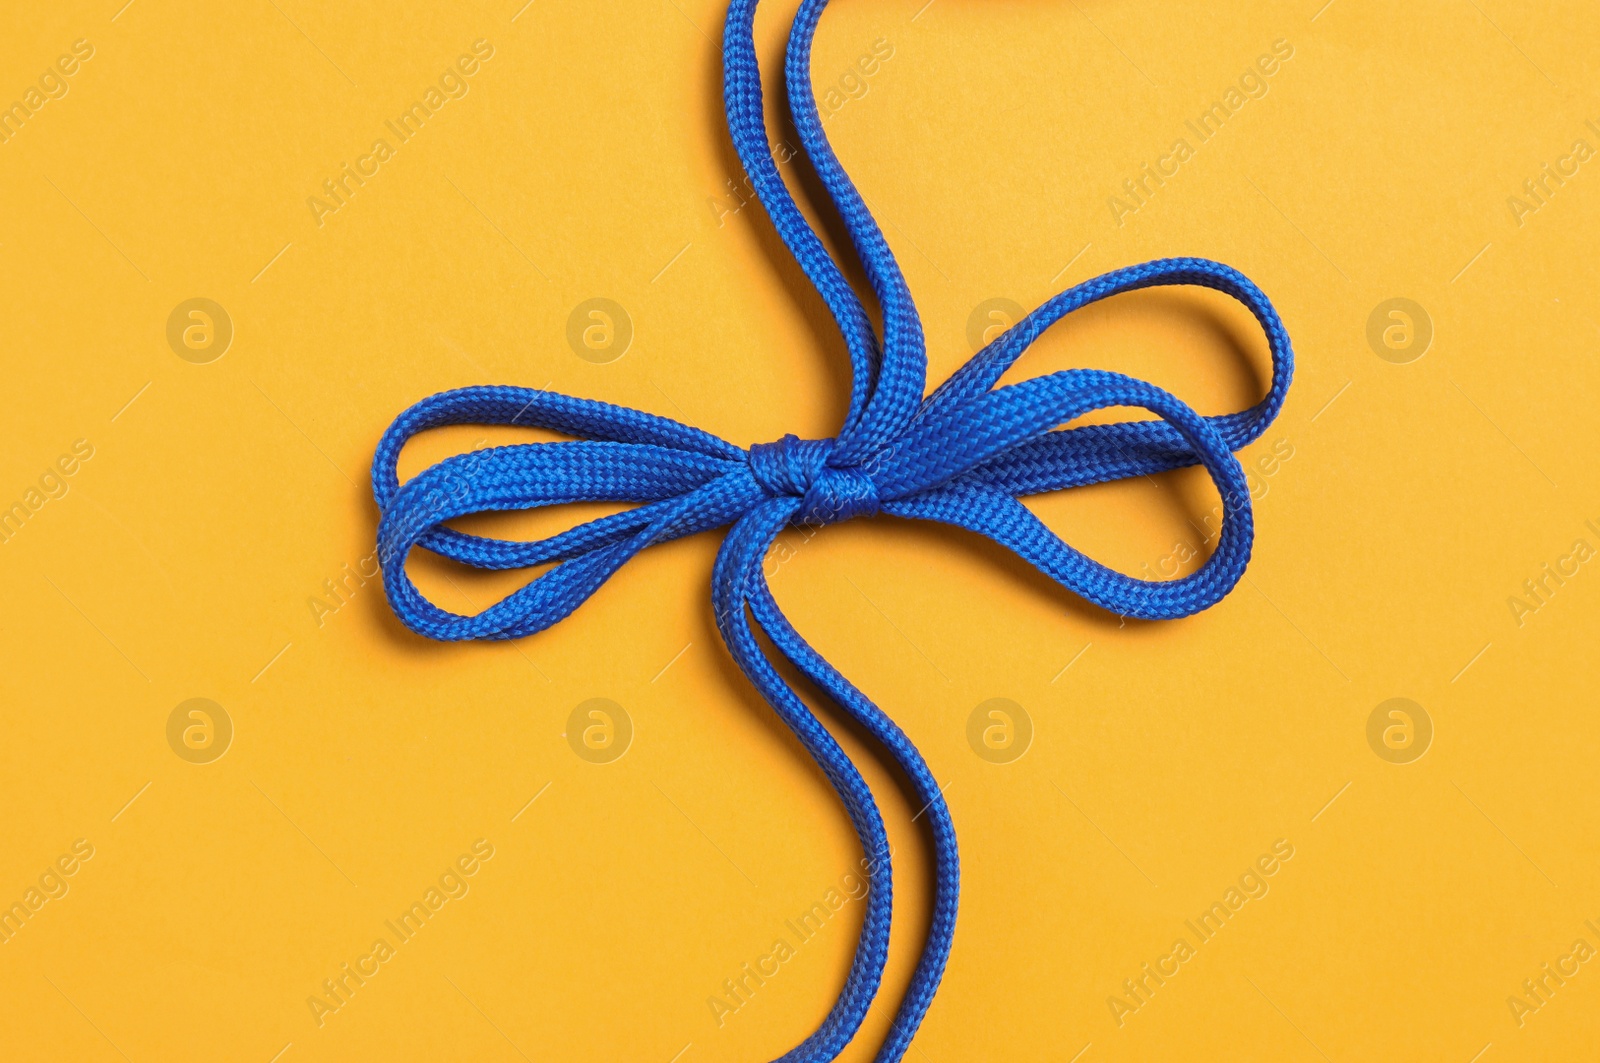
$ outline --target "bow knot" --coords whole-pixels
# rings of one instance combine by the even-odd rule
[[[711,597],[718,628],[733,659],[824,772],[856,830],[870,879],[856,952],[843,989],[821,1027],[782,1058],[790,1063],[825,1063],[836,1058],[860,1028],[886,968],[894,888],[889,841],[872,790],[843,748],[775,665],[779,656],[892,756],[926,813],[934,860],[933,904],[922,954],[876,1057],[880,1063],[901,1061],[941,981],[955,928],[960,870],[954,827],[937,780],[905,732],[796,631],[770,592],[764,562],[786,523],[824,525],[878,513],[942,523],[990,538],[1072,592],[1119,616],[1156,620],[1191,615],[1221,600],[1245,573],[1253,535],[1249,486],[1234,452],[1255,441],[1279,413],[1293,372],[1289,337],[1266,295],[1235,269],[1200,258],[1164,259],[1112,271],[1051,297],[925,396],[927,358],[918,311],[887,241],[827,141],[811,82],[811,41],[826,0],[800,0],[785,67],[789,110],[802,146],[847,231],[881,312],[877,322],[791,195],[770,145],[753,31],[756,0],[730,0],[724,39],[725,98],[730,133],[752,189],[839,327],[851,360],[849,407],[835,439],[805,440],[792,436],[744,449],[709,432],[645,412],[546,391],[511,387],[471,387],[426,398],[401,415],[379,443],[372,470],[384,588],[397,617],[418,633],[442,640],[521,638],[560,623],[641,550],[685,536],[728,527],[712,572]],[[1272,361],[1272,383],[1261,401],[1246,410],[1205,417],[1154,384],[1103,370],[1070,369],[1000,387],[998,382],[1043,330],[1077,309],[1121,294],[1168,285],[1201,286],[1243,303],[1265,334]],[[1223,516],[1212,553],[1197,571],[1174,580],[1142,580],[1103,566],[1066,543],[1020,500],[1027,496],[1152,475],[1202,465],[1221,495]],[[480,569],[546,568],[524,587],[473,615],[458,615],[428,600],[410,578],[405,560],[417,547]],[[401,448],[416,433],[453,423],[544,428],[570,440],[524,443],[446,459],[402,484],[397,473]],[[633,504],[537,541],[492,538],[448,526],[461,515],[580,503]],[[1141,408],[1157,418],[1081,424],[1086,413]]]
[[[835,440],[803,440],[789,433],[777,442],[753,445],[749,451],[749,465],[752,476],[769,497],[800,497],[800,508],[793,519],[797,523],[819,526],[845,521],[857,516],[872,516],[881,510],[878,487],[868,472],[859,466],[838,467],[829,463],[835,449]]]

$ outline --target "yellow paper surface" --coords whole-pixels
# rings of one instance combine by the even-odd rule
[[[0,645],[0,904],[0,1056],[21,1060],[745,1060],[775,1058],[816,1027],[840,986],[859,927],[855,838],[816,770],[739,675],[717,639],[706,594],[715,535],[649,550],[557,629],[514,644],[436,646],[403,630],[369,577],[375,518],[366,475],[375,441],[397,412],[431,392],[482,382],[546,387],[677,417],[741,444],[835,431],[848,393],[842,342],[745,187],[722,120],[718,0],[421,4],[78,2],[14,7],[0,43],[0,103],[16,99],[0,148],[0,280],[6,293]],[[1578,2],[1008,3],[841,0],[822,20],[813,66],[830,136],[901,261],[926,326],[933,384],[971,355],[969,337],[1093,274],[1162,255],[1201,254],[1242,268],[1275,299],[1297,344],[1297,379],[1281,419],[1240,456],[1251,472],[1258,539],[1248,578],[1212,611],[1177,623],[1121,623],[971,536],[884,520],[783,537],[773,585],[799,629],[902,724],[946,787],[964,855],[961,918],[945,984],[909,1057],[919,1060],[1580,1060],[1600,1041],[1600,924],[1594,642],[1600,631],[1595,245],[1600,109],[1594,12]],[[1264,389],[1265,346],[1245,313],[1210,295],[1171,291],[1117,299],[1063,322],[1009,377],[1087,365],[1152,379],[1208,414],[1243,408]],[[1217,496],[1187,472],[1037,500],[1033,507],[1078,548],[1129,573],[1173,575],[1201,562]],[[921,944],[929,869],[917,807],[853,733],[837,728],[877,789],[895,846],[896,938],[885,990],[848,1060],[870,1059]],[[446,607],[469,612],[519,584],[418,559],[417,578]],[[512,437],[460,429],[417,442],[403,467]],[[763,7],[757,36],[774,71],[794,8]],[[803,193],[817,188],[776,123],[782,173]],[[478,524],[529,535],[585,514]]]

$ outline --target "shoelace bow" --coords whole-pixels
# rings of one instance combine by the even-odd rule
[[[377,447],[371,479],[379,508],[378,553],[390,606],[412,631],[439,640],[516,639],[548,628],[570,614],[636,553],[652,545],[731,524],[713,567],[712,596],[718,627],[736,663],[823,769],[858,833],[872,877],[861,935],[842,993],[819,1028],[780,1060],[831,1061],[854,1038],[876,993],[887,958],[893,890],[888,838],[872,792],[831,734],[777,671],[755,639],[752,619],[784,657],[881,743],[906,774],[930,822],[936,878],[930,927],[921,958],[876,1060],[900,1061],[934,996],[951,948],[960,888],[956,835],[940,789],[918,750],[894,722],[798,634],[773,599],[762,564],[778,533],[790,523],[827,524],[878,513],[943,522],[990,537],[1080,596],[1118,615],[1150,619],[1176,618],[1204,610],[1229,593],[1245,571],[1253,537],[1249,490],[1234,451],[1255,440],[1276,417],[1293,374],[1290,339],[1267,297],[1241,273],[1211,260],[1177,257],[1113,271],[1056,295],[972,358],[931,395],[924,397],[926,358],[918,312],[884,237],[824,135],[809,76],[813,34],[828,0],[803,0],[789,37],[786,64],[788,101],[802,146],[847,229],[883,314],[881,340],[856,293],[792,199],[769,149],[752,27],[757,0],[731,0],[724,38],[725,103],[733,143],[768,215],[835,317],[848,346],[854,374],[849,412],[837,437],[824,440],[783,439],[745,449],[674,420],[602,402],[520,387],[472,387],[437,394],[403,412]],[[1044,329],[1078,308],[1119,293],[1165,285],[1193,285],[1224,292],[1250,309],[1269,342],[1274,377],[1264,400],[1242,412],[1206,418],[1157,386],[1110,371],[1067,370],[996,389],[995,383]],[[1197,572],[1165,583],[1137,580],[1100,565],[1065,543],[1018,501],[1018,497],[1194,466],[1205,466],[1222,497],[1224,516],[1215,552]],[[424,598],[406,572],[406,559],[416,546],[483,570],[554,564],[546,573],[474,617],[449,613]],[[574,437],[575,441],[504,446],[447,458],[401,486],[396,462],[407,439],[428,428],[462,423],[535,426]],[[635,507],[532,543],[459,533],[444,523],[462,515],[593,501],[636,503]],[[1059,429],[1086,413],[1109,407],[1144,408],[1160,419]]]

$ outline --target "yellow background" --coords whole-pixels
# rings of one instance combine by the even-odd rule
[[[78,838],[95,853],[0,951],[0,1055],[13,1060],[617,1059],[693,1063],[774,1058],[811,1030],[835,997],[861,917],[854,901],[722,1025],[707,1002],[854,866],[855,839],[819,776],[727,660],[706,601],[715,535],[649,551],[557,629],[516,644],[436,646],[401,629],[372,582],[320,622],[309,601],[372,551],[371,449],[394,415],[425,394],[477,382],[545,386],[682,418],[741,444],[834,431],[845,404],[843,347],[755,204],[734,212],[738,168],[721,118],[720,0],[419,4],[71,2],[12,6],[0,44],[0,102],[20,97],[79,38],[95,53],[0,150],[0,287],[5,292],[0,506],[21,500],[80,438],[94,454],[0,549],[0,904],[18,901]],[[1600,38],[1590,4],[1491,0],[1199,3],[839,0],[817,36],[815,83],[835,86],[880,37],[894,50],[826,127],[887,232],[922,309],[934,383],[966,359],[968,315],[991,297],[1033,306],[1067,284],[1154,256],[1197,253],[1239,266],[1274,297],[1296,341],[1299,371],[1287,408],[1245,460],[1293,448],[1262,484],[1250,578],[1217,608],[1181,623],[1122,625],[972,537],[881,519],[795,540],[774,587],[799,628],[906,727],[947,789],[965,860],[961,917],[948,977],[909,1058],[920,1060],[1558,1060],[1592,1058],[1600,1035],[1600,968],[1589,962],[1519,1027],[1506,1000],[1600,924],[1594,644],[1600,576],[1587,564],[1520,625],[1507,600],[1600,524],[1596,270],[1600,161],[1590,161],[1520,225],[1506,201],[1600,122]],[[1065,322],[1012,375],[1091,365],[1148,377],[1212,414],[1248,405],[1264,387],[1265,345],[1233,306],[1183,292],[1122,298]],[[1131,573],[1193,546],[1215,494],[1185,473],[1043,499],[1035,507],[1076,546]],[[894,777],[851,739],[885,805],[900,884],[890,981],[849,1060],[870,1059],[921,940],[927,853]],[[495,847],[460,896],[319,1027],[307,1003],[480,838]],[[319,227],[307,203],[479,38],[495,52],[448,105]],[[1295,55],[1144,207],[1118,224],[1108,202],[1281,37]],[[1107,1003],[1281,838],[1295,853],[1220,933],[1119,1027]],[[620,761],[586,763],[563,737],[572,708],[597,696],[624,706],[636,733]],[[594,365],[567,346],[568,313],[594,296],[625,306],[636,334],[623,358]],[[1425,757],[1397,766],[1368,747],[1367,717],[1395,696],[1421,704],[1436,732]],[[967,716],[991,697],[1023,705],[1036,731],[1025,756],[997,766],[967,745]],[[221,359],[194,365],[167,345],[168,314],[195,296],[222,304],[236,333]],[[1367,344],[1368,314],[1396,296],[1424,306],[1436,333],[1423,358],[1394,365]],[[167,745],[168,715],[197,696],[222,705],[236,732],[222,759],[193,765]],[[443,604],[466,611],[517,584],[417,561],[418,578]],[[418,442],[404,467],[502,435],[459,431]],[[775,66],[794,2],[763,7],[757,35]]]

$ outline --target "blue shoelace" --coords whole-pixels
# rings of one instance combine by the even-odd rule
[[[752,621],[786,659],[876,739],[903,770],[930,825],[935,875],[932,914],[923,953],[876,1060],[900,1061],[935,995],[951,949],[959,892],[957,837],[939,786],[916,747],[894,722],[808,643],[780,612],[762,564],[777,535],[791,523],[823,525],[877,513],[942,522],[988,536],[1086,600],[1120,616],[1163,620],[1194,614],[1225,597],[1245,572],[1253,536],[1249,489],[1234,452],[1259,437],[1283,404],[1293,371],[1290,339],[1269,300],[1249,279],[1225,265],[1198,258],[1166,259],[1113,271],[1050,298],[925,397],[926,354],[917,310],[885,238],[825,138],[810,80],[811,41],[827,0],[803,0],[789,37],[786,64],[788,98],[798,137],[849,234],[882,313],[881,338],[851,285],[793,201],[769,149],[753,30],[755,0],[731,0],[724,36],[725,103],[732,140],[770,219],[831,311],[846,341],[853,369],[851,400],[843,426],[831,440],[783,439],[745,449],[670,419],[593,400],[507,385],[464,388],[429,397],[399,416],[377,447],[371,479],[379,510],[378,553],[391,608],[412,631],[437,640],[516,639],[546,629],[568,616],[634,555],[649,546],[729,525],[711,576],[717,627],[739,667],[816,761],[842,801],[872,872],[861,934],[842,992],[819,1028],[780,1060],[831,1061],[854,1038],[879,987],[888,952],[893,889],[889,842],[873,795],[856,766],[758,645]],[[1119,293],[1166,285],[1200,286],[1224,293],[1248,307],[1268,339],[1274,376],[1265,399],[1245,411],[1207,418],[1155,385],[1112,372],[1071,369],[996,389],[994,385],[1042,331],[1074,310]],[[1181,579],[1151,583],[1110,570],[1063,542],[1018,497],[1194,466],[1204,465],[1220,493],[1225,514],[1215,551],[1200,569]],[[454,561],[494,571],[553,564],[544,574],[474,617],[448,613],[423,597],[406,572],[407,557],[418,546]],[[539,426],[575,441],[502,446],[447,458],[401,486],[396,462],[408,438],[432,427],[465,424]],[[595,501],[635,503],[634,507],[535,542],[494,539],[452,530],[445,523],[462,515]],[[1061,425],[1108,407],[1143,408],[1158,419],[1060,429]]]

